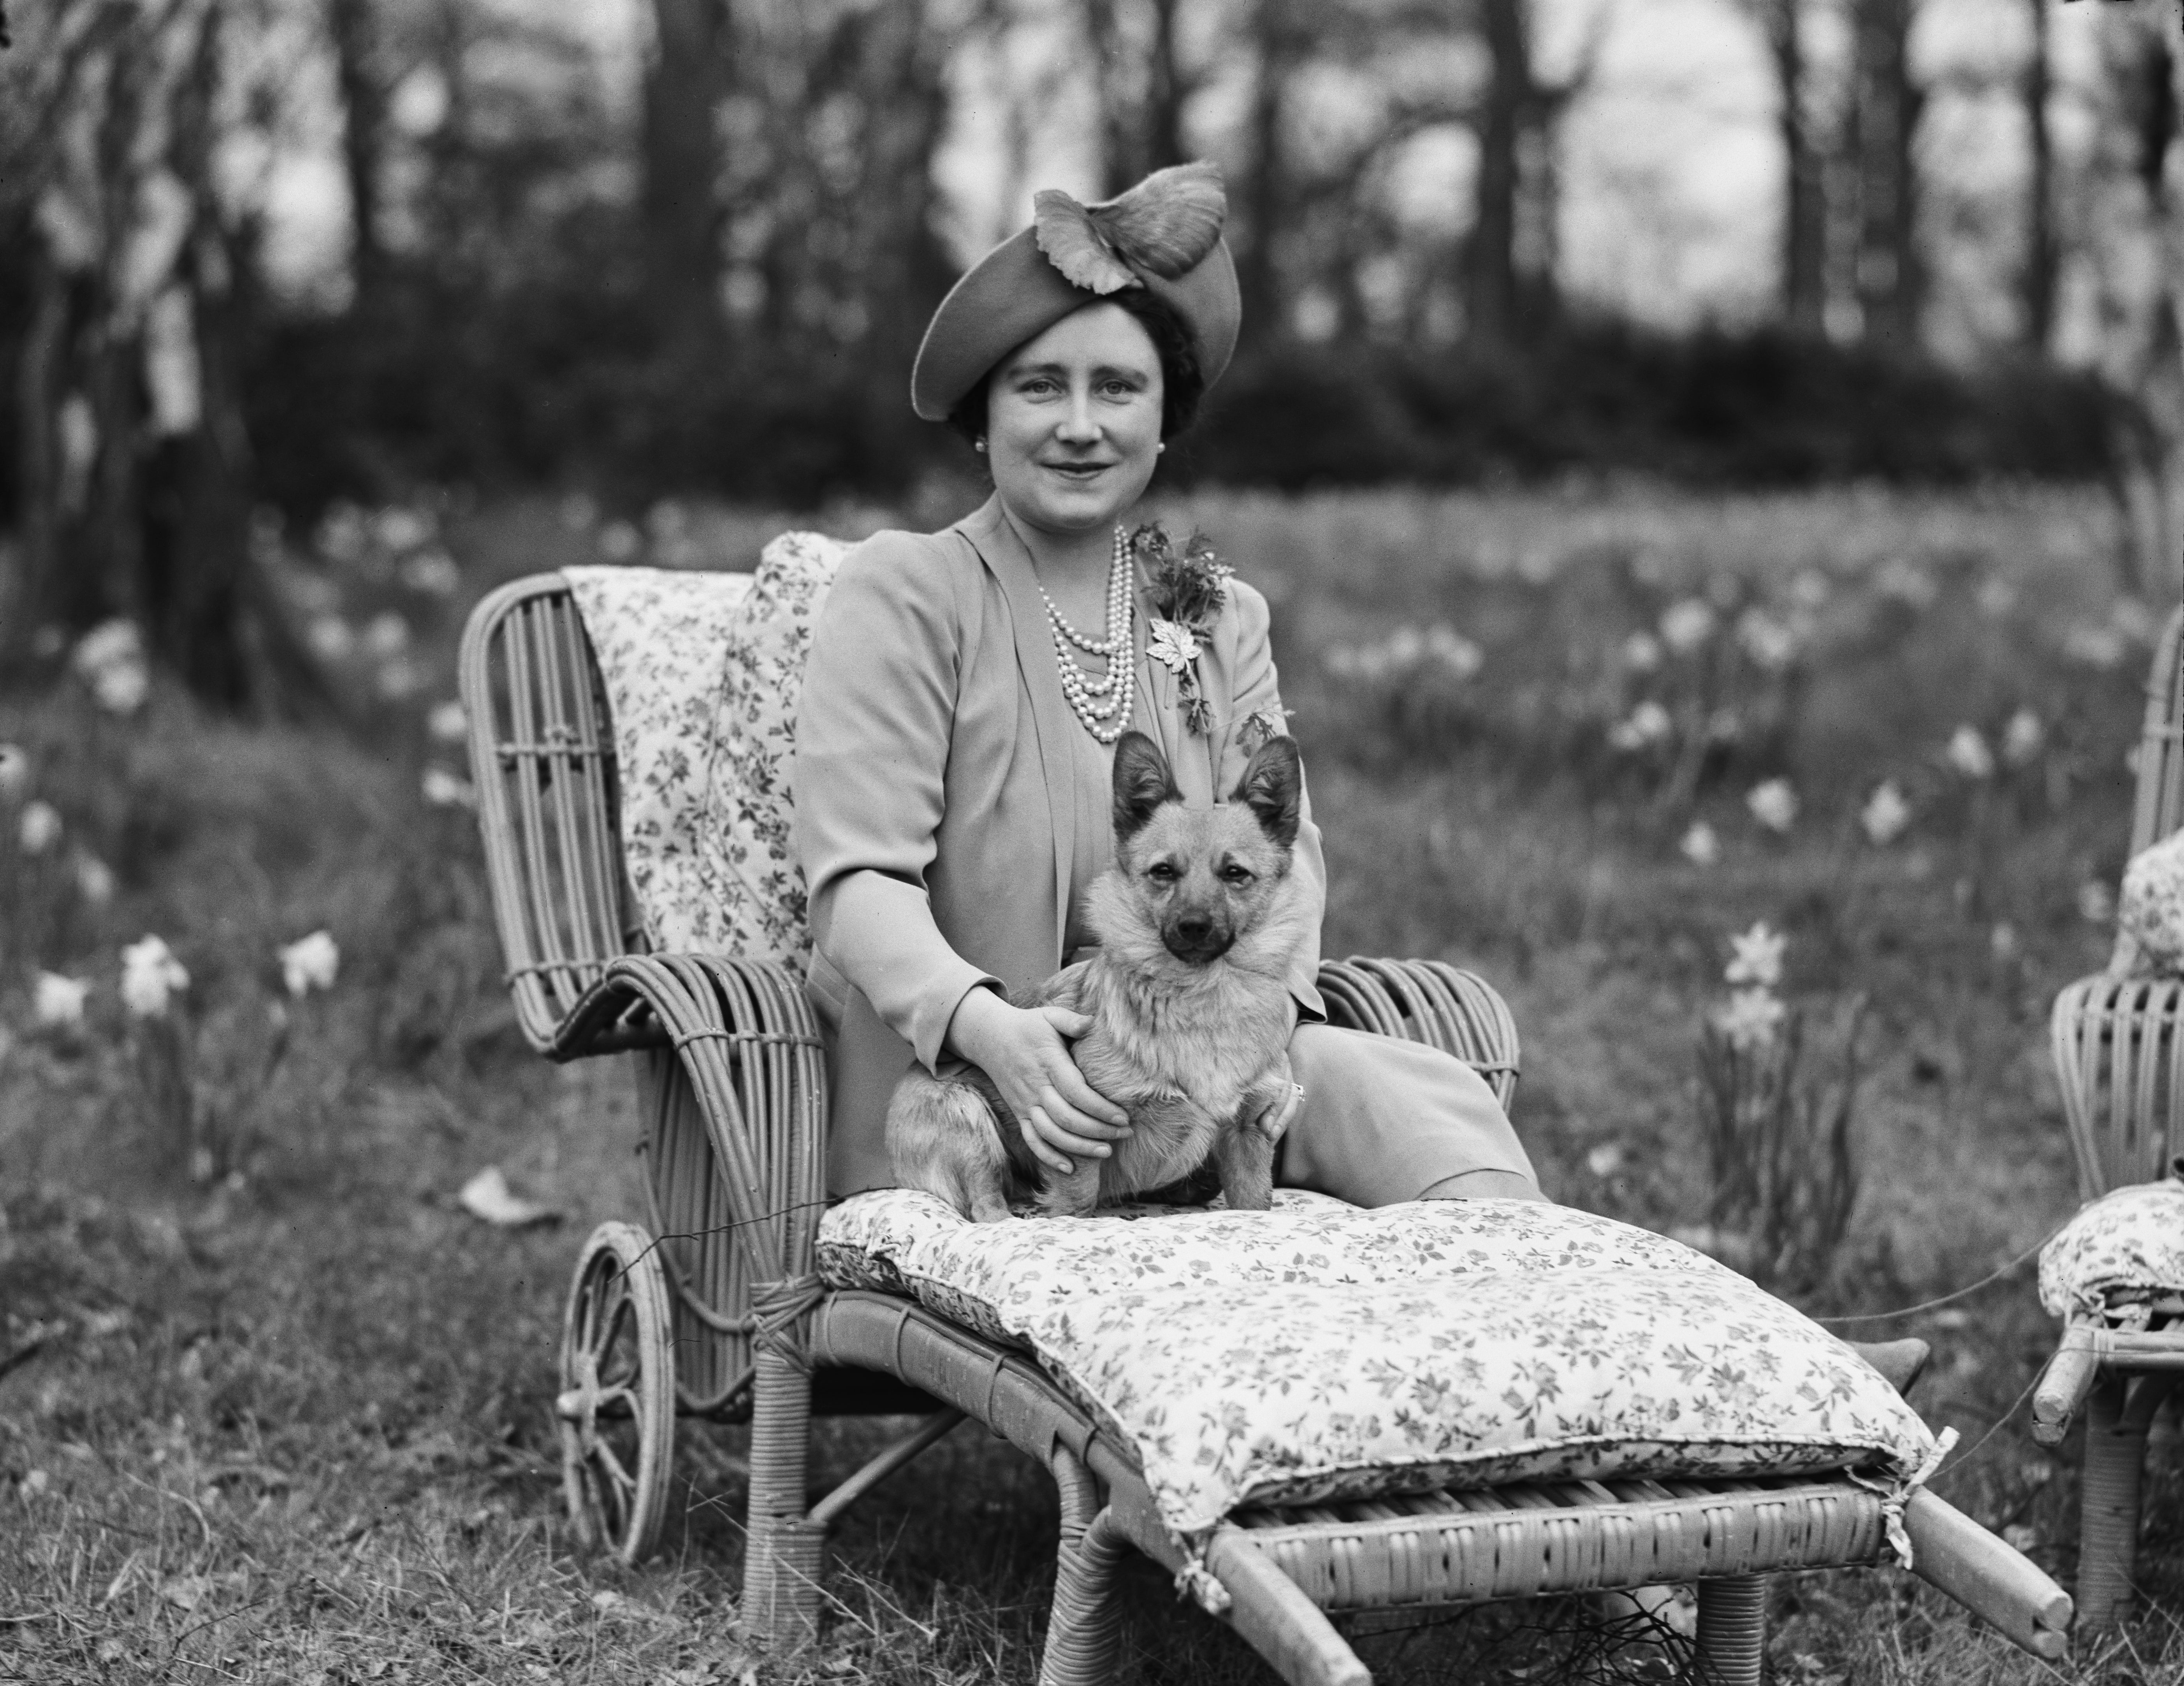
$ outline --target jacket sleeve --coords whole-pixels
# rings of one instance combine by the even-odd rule
[[[1238,620],[1234,698],[1216,795],[1224,798],[1240,781],[1251,751],[1266,736],[1287,733],[1270,641],[1270,614],[1264,595],[1243,581],[1230,581]],[[1326,899],[1326,875],[1320,832],[1313,820],[1307,782],[1301,793],[1301,818],[1291,869],[1303,881],[1312,902],[1307,938],[1300,946],[1290,971],[1290,988],[1305,1022],[1321,1022],[1326,1015],[1316,981],[1321,957],[1320,938]],[[1265,730],[1252,729],[1255,715]]]
[[[794,814],[815,947],[931,1070],[942,1057],[943,1038],[956,1007],[970,988],[1001,982],[956,954],[933,916],[925,875],[937,852],[964,623],[946,560],[914,535],[887,531],[866,541],[842,565],[818,620],[800,697],[793,789]]]

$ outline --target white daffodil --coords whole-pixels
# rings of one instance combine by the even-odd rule
[[[1778,672],[1787,668],[1797,657],[1798,640],[1791,629],[1757,607],[1747,609],[1736,623],[1736,635],[1739,644],[1753,665],[1766,672]]]
[[[362,643],[366,654],[376,659],[384,659],[398,655],[407,650],[411,639],[411,629],[404,617],[392,611],[385,611],[373,617],[364,629]]]
[[[314,654],[323,662],[341,662],[354,654],[356,643],[355,634],[349,623],[337,613],[325,613],[312,619],[307,627],[306,638]]]
[[[1631,672],[1641,674],[1651,673],[1659,667],[1663,659],[1663,651],[1660,641],[1649,632],[1641,631],[1631,634],[1622,644],[1620,656],[1623,665]]]
[[[1611,726],[1608,735],[1611,746],[1625,753],[1639,751],[1669,738],[1674,727],[1669,713],[1658,702],[1648,698],[1638,704],[1629,717]]]
[[[1728,1005],[1715,1014],[1714,1024],[1735,1048],[1749,1050],[1770,1044],[1786,1012],[1783,1003],[1763,988],[1741,988],[1733,993]]]
[[[469,782],[440,767],[432,766],[425,770],[421,782],[421,793],[427,804],[437,807],[476,808],[476,793]]]
[[[1154,619],[1148,643],[1148,655],[1167,667],[1172,673],[1181,674],[1200,654],[1200,643],[1188,627],[1171,620]]]
[[[1885,846],[1902,834],[1912,818],[1910,807],[1893,780],[1884,781],[1872,793],[1860,813],[1860,823],[1869,842],[1876,847]]]
[[[63,833],[63,823],[58,810],[44,800],[33,800],[24,807],[18,826],[18,843],[22,854],[33,856],[44,854],[59,842]]]
[[[2081,917],[2087,922],[2104,925],[2114,918],[2115,910],[2114,896],[2109,885],[2099,880],[2088,880],[2081,884],[2076,893],[2076,906]]]
[[[1752,985],[1769,988],[1775,988],[1781,981],[1786,937],[1775,932],[1762,920],[1743,933],[1730,937],[1733,956],[1724,972],[1724,980],[1734,985]]]
[[[285,987],[291,996],[300,999],[314,989],[330,990],[333,986],[338,972],[339,950],[331,933],[322,928],[276,950]]]
[[[173,995],[188,989],[190,976],[161,938],[148,934],[136,943],[123,947],[123,973],[120,991],[125,1006],[132,1015],[141,1018],[160,1018],[166,1015]]]
[[[1952,767],[1964,776],[1974,781],[1983,781],[1992,776],[1995,770],[1993,756],[1983,737],[1975,726],[1967,724],[1958,726],[1946,748],[1945,756]]]
[[[42,1028],[70,1028],[81,1024],[84,1016],[85,1003],[91,987],[89,982],[71,979],[62,975],[42,971],[38,973],[34,985],[33,1015],[35,1023]]]
[[[144,653],[141,633],[132,621],[117,618],[99,624],[80,640],[71,655],[71,665],[80,677],[91,680],[105,669],[121,664],[142,663]]]
[[[1759,824],[1778,833],[1786,833],[1795,823],[1800,807],[1795,790],[1788,780],[1779,777],[1763,782],[1747,794],[1747,807]]]
[[[1484,654],[1478,644],[1444,624],[1437,624],[1428,631],[1424,642],[1424,654],[1460,682],[1474,677],[1483,665]]]
[[[13,802],[20,797],[27,787],[31,775],[31,762],[28,754],[18,745],[12,743],[0,743],[0,802]]]
[[[466,710],[460,700],[450,699],[436,704],[427,716],[428,734],[437,742],[450,744],[459,744],[466,741],[469,723]]]
[[[102,908],[112,901],[115,890],[115,879],[112,870],[100,859],[86,851],[77,855],[74,865],[75,878],[78,892],[88,904]]]
[[[1718,861],[1719,855],[1719,840],[1714,829],[1704,821],[1693,822],[1679,843],[1680,852],[1693,865],[1709,868]]]
[[[452,595],[460,585],[460,573],[456,564],[446,552],[435,548],[419,552],[405,559],[399,568],[398,576],[404,587],[421,594],[443,598]]]
[[[2023,766],[2036,760],[2045,747],[2045,730],[2040,717],[2029,708],[2020,708],[2012,715],[2003,732],[2003,758],[2012,765]]]
[[[1701,648],[1714,635],[1719,619],[1713,607],[1702,598],[1690,597],[1673,604],[1663,613],[1658,624],[1661,637],[1674,653],[1686,655]]]

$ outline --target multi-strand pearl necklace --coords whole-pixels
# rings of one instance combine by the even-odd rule
[[[1084,728],[1102,745],[1112,745],[1131,722],[1134,686],[1134,654],[1132,635],[1133,609],[1127,541],[1120,525],[1117,526],[1108,593],[1106,637],[1095,639],[1078,632],[1062,615],[1042,584],[1040,588],[1055,644],[1063,693]],[[1106,661],[1106,674],[1096,680],[1089,677],[1073,652],[1079,650]]]

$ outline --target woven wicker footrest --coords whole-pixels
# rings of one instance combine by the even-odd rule
[[[1519,1599],[1546,1594],[1875,1562],[1886,1550],[1880,1497],[1841,1477],[1524,1483],[1482,1491],[1446,1491],[1321,1505],[1240,1511],[1234,1522],[1313,1602],[1330,1610]]]

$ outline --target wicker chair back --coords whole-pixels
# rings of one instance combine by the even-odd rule
[[[2084,1199],[2091,1199],[2121,1186],[2159,1179],[2184,1143],[2184,980],[2162,976],[2117,977],[2103,973],[2075,982],[2059,995],[2051,1019],[2052,1047]],[[2137,754],[2136,802],[2130,849],[2133,855],[2184,827],[2184,608],[2171,615],[2155,647]]]
[[[495,915],[512,996],[525,1036],[539,1052],[561,1054],[560,1033],[578,1002],[613,960],[646,946],[621,862],[613,733],[597,671],[572,596],[559,575],[540,575],[504,586],[479,604],[466,626],[460,658],[460,688],[470,719],[471,754]],[[587,1038],[581,1052],[600,1053],[659,1043],[655,1033],[616,1029]]]
[[[2158,642],[2148,682],[2147,700],[2137,762],[2137,797],[2130,849],[2134,855],[2184,826],[2184,662],[2180,662],[2180,644],[2184,644],[2184,607],[2172,613]]]

